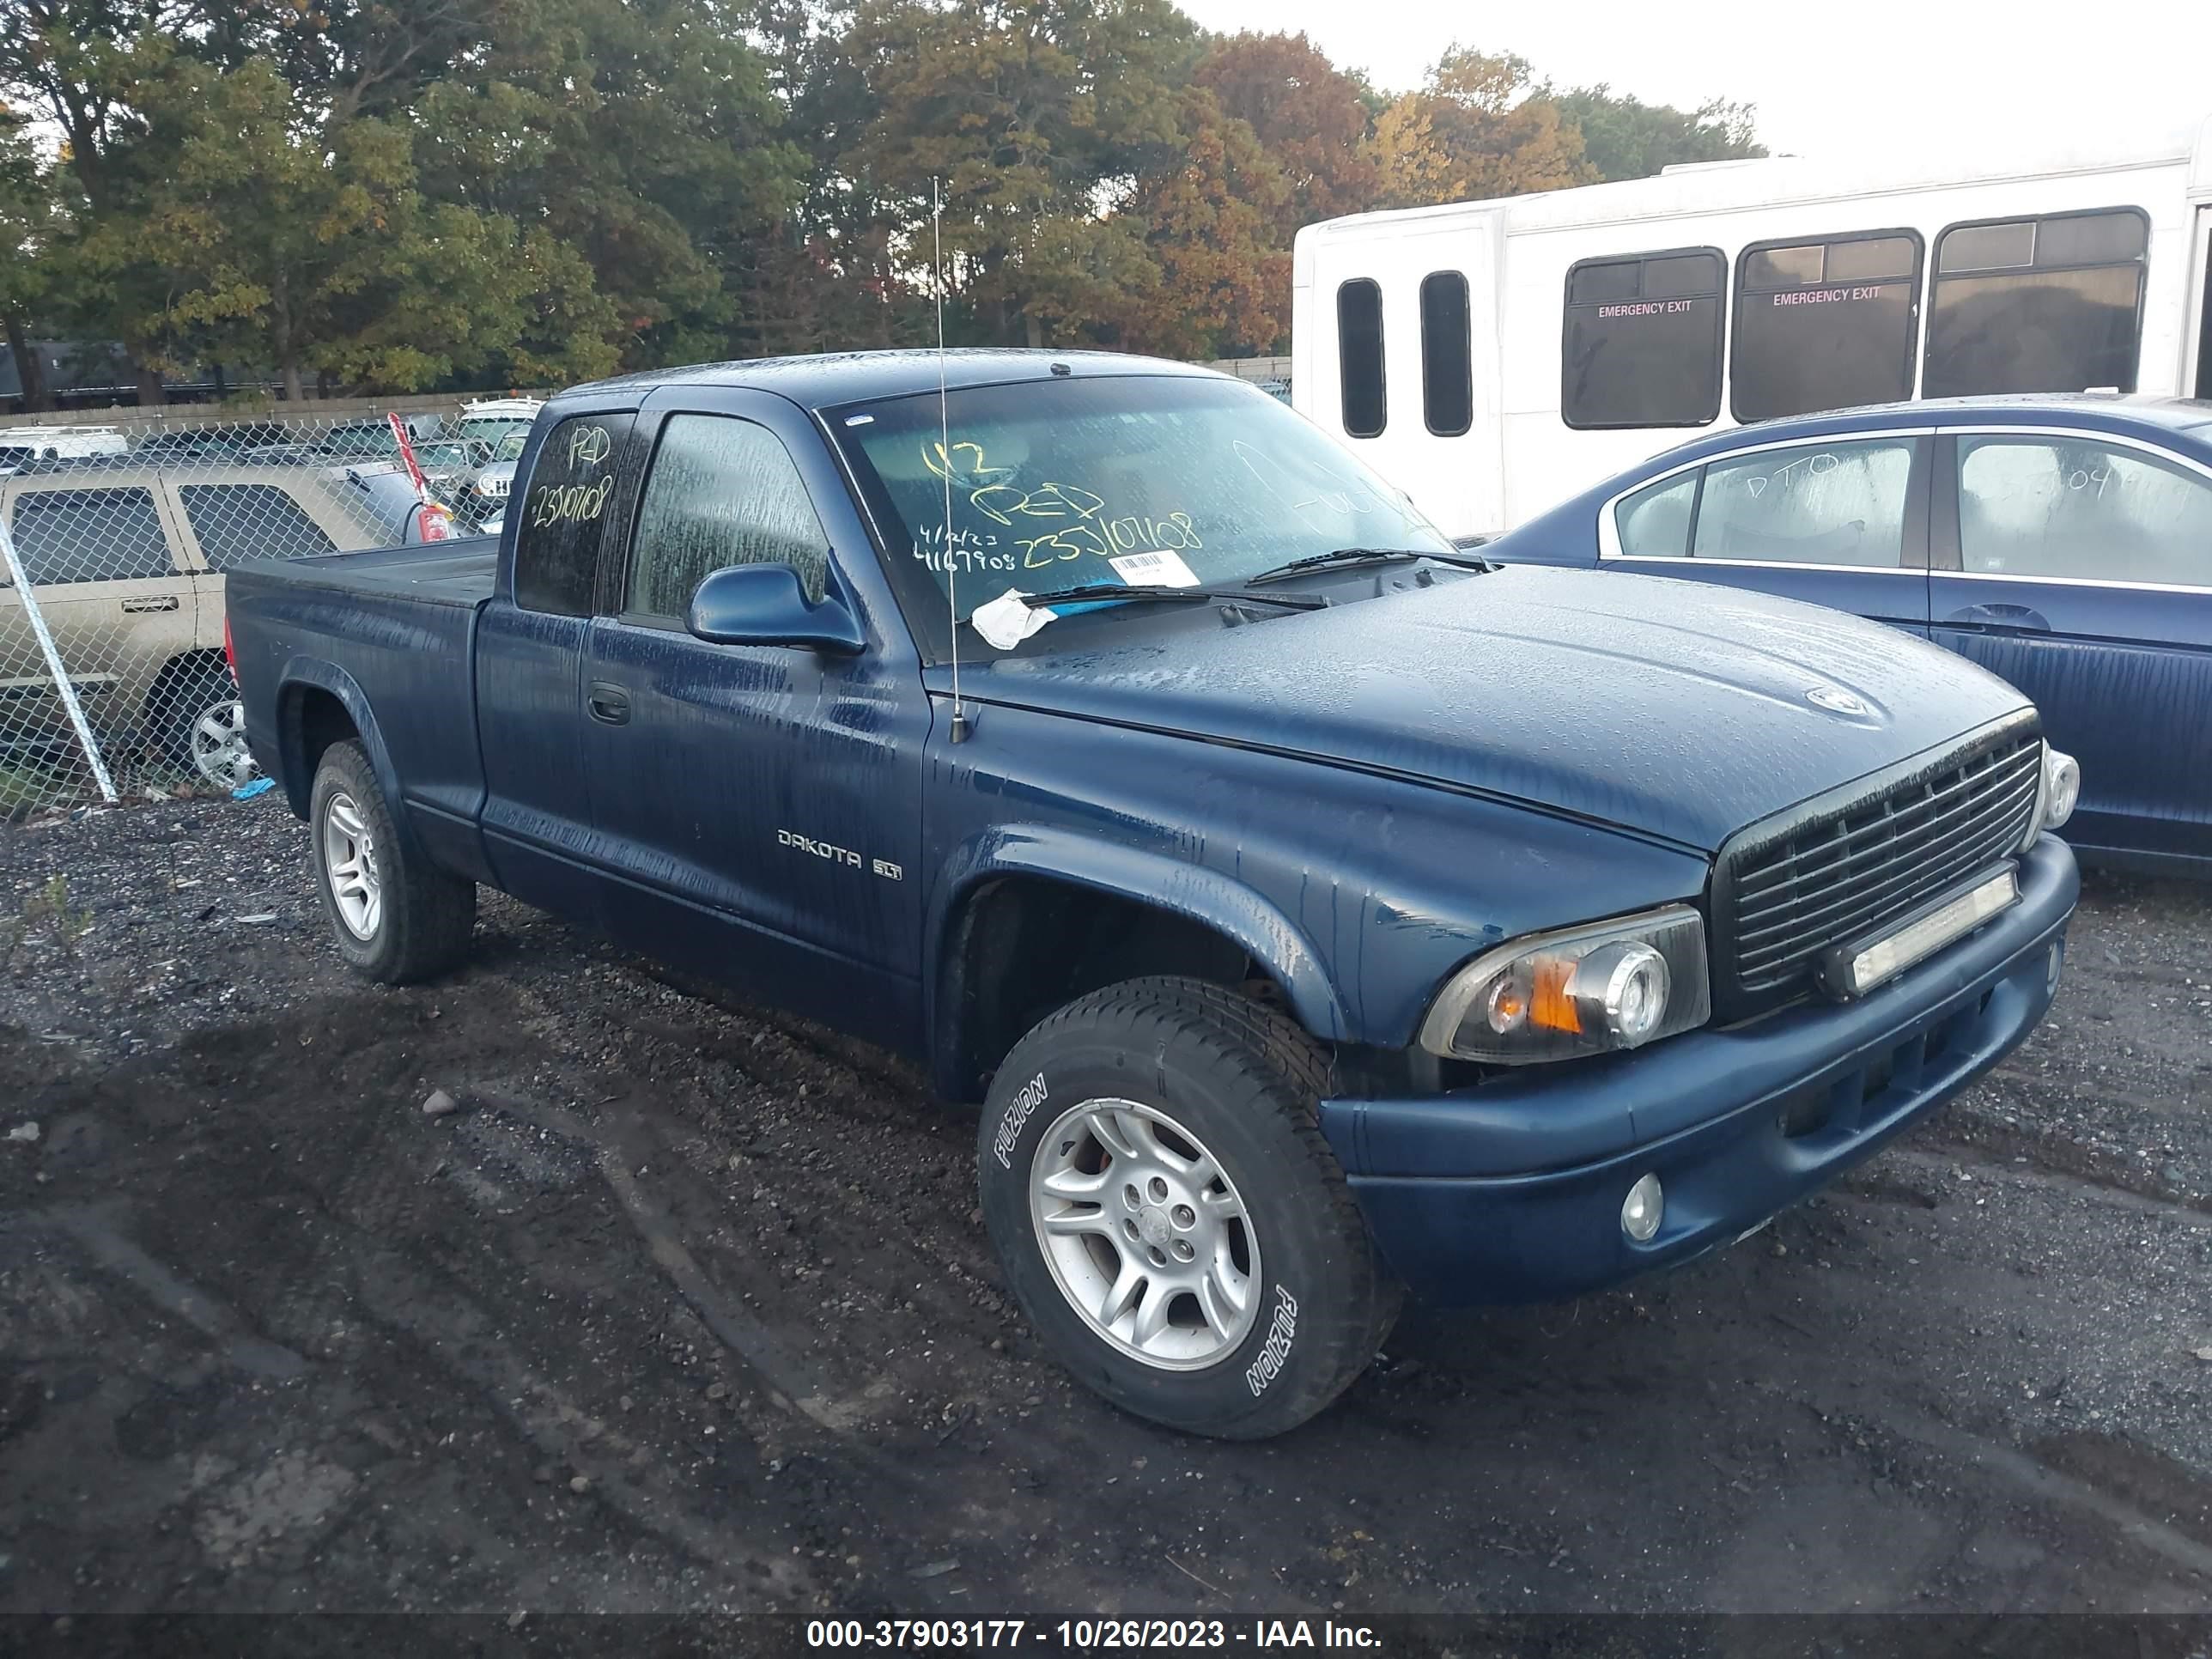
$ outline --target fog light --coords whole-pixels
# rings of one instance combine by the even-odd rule
[[[1661,1182],[1656,1174],[1645,1174],[1630,1188],[1621,1208],[1621,1226],[1630,1240],[1640,1243],[1650,1242],[1659,1231],[1663,1218],[1664,1196]]]

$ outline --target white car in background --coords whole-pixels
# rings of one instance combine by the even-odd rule
[[[0,426],[0,473],[10,473],[35,462],[125,453],[129,446],[123,434],[116,427],[58,424]]]
[[[503,515],[518,462],[528,434],[526,427],[501,438],[492,450],[490,459],[476,474],[457,503],[464,516],[476,522],[480,533],[495,533],[491,520]]]
[[[543,405],[543,400],[531,397],[477,400],[464,404],[452,435],[461,439],[482,441],[495,446],[512,434],[527,432]]]

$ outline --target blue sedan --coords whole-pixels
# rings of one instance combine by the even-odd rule
[[[1698,439],[1620,474],[1482,548],[1502,561],[1629,569],[1807,600],[1882,621],[1959,652],[2010,681],[2039,705],[2049,739],[2081,761],[2081,797],[2067,838],[2106,862],[2212,875],[2212,402],[2070,395],[1941,400],[1788,418]]]

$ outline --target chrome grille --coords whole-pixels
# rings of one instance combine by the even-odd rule
[[[1921,759],[1814,800],[1732,838],[1717,866],[1714,890],[1716,1018],[1744,1018],[1791,1000],[1809,984],[1818,958],[1827,948],[1863,938],[2005,859],[2024,839],[2036,801],[2043,744],[2032,717],[2025,714],[1986,731],[1948,754]]]

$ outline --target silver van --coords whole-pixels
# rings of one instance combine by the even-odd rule
[[[34,464],[0,477],[0,513],[78,700],[105,749],[161,761],[226,788],[252,775],[238,706],[222,654],[222,572],[245,559],[290,557],[443,538],[451,522],[441,507],[424,512],[403,468],[381,462],[355,466],[204,465],[173,470],[144,467],[126,457]],[[49,750],[71,740],[67,714],[9,572],[0,563],[0,751]]]

